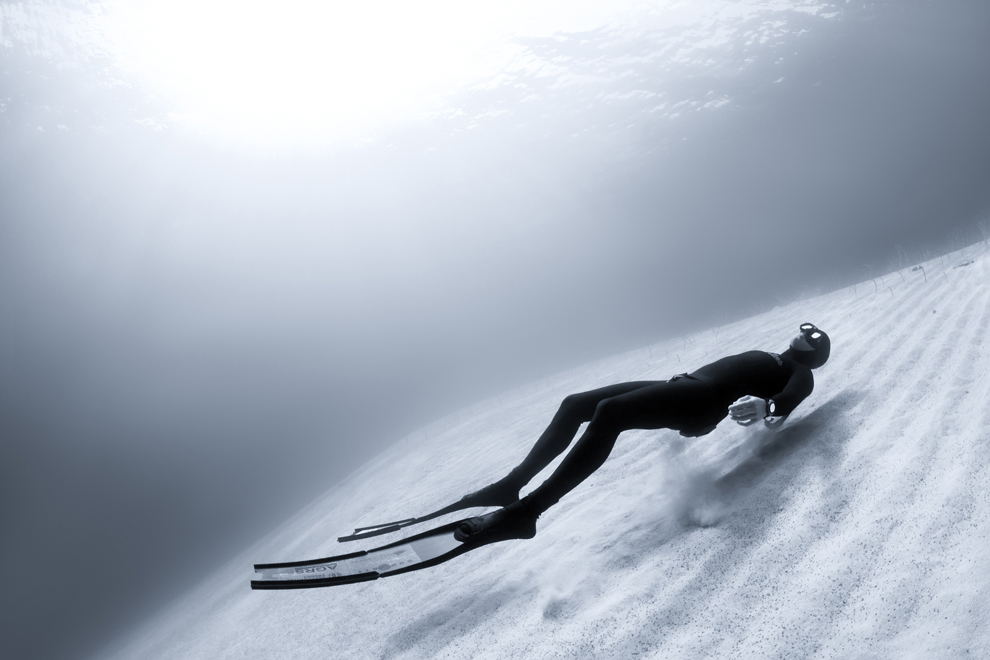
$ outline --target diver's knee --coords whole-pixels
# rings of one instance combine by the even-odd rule
[[[581,394],[572,393],[564,397],[560,404],[560,408],[569,410],[575,408],[580,404],[581,398]]]
[[[559,407],[558,414],[568,417],[575,417],[580,418],[583,422],[589,420],[594,411],[593,402],[589,398],[586,393],[577,393],[568,395],[563,399]]]
[[[618,428],[622,426],[625,417],[622,404],[614,398],[599,401],[590,420],[593,425],[601,427]]]

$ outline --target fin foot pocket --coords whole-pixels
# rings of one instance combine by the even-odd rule
[[[532,539],[536,533],[536,521],[538,516],[521,507],[511,506],[463,522],[458,526],[454,534],[455,540],[477,546],[513,539]]]

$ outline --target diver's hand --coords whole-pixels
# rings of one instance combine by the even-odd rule
[[[742,397],[729,406],[729,414],[732,420],[743,426],[748,426],[757,422],[765,417],[767,413],[767,402],[763,399],[756,397],[747,395]]]

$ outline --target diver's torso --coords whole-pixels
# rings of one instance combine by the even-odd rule
[[[792,360],[777,354],[763,351],[754,350],[726,357],[704,366],[689,375],[707,383],[716,389],[724,400],[730,403],[745,395],[750,395],[765,399],[769,399],[783,390],[798,369],[806,369]]]

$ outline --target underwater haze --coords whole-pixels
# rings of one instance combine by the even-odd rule
[[[0,562],[9,567],[0,601],[0,630],[10,657],[73,658],[92,654],[201,580],[388,446],[453,411],[588,361],[733,321],[870,278],[987,237],[990,202],[989,4],[970,2],[857,3],[745,1],[591,3],[509,2],[495,10],[445,2],[369,3],[359,9],[301,0],[280,5],[212,2],[0,2]]]

